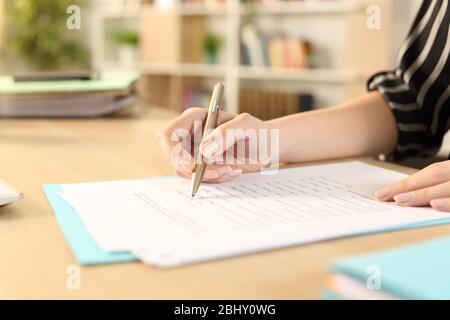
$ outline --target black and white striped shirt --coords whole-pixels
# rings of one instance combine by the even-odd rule
[[[449,28],[450,20],[450,13],[449,0],[424,0],[422,5],[410,31],[399,53],[399,67],[392,71],[381,72],[372,76],[368,83],[368,90],[378,90],[384,97],[392,110],[396,120],[399,134],[398,143],[395,151],[391,156],[394,160],[413,155],[432,155],[438,151],[443,137],[450,125],[450,32]]]

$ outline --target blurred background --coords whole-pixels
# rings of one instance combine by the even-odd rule
[[[0,72],[6,76],[20,72],[57,70],[136,71],[141,75],[139,96],[151,105],[182,112],[186,107],[207,105],[212,86],[219,80],[226,84],[226,108],[232,112],[248,112],[265,119],[334,105],[365,92],[366,80],[372,73],[394,67],[398,50],[412,22],[420,0],[168,0],[0,0]],[[68,28],[67,21],[71,15],[66,9],[73,4],[81,8],[80,28]]]

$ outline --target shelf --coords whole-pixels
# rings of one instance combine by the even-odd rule
[[[141,14],[141,8],[139,7],[127,7],[109,6],[105,6],[103,7],[97,8],[94,13],[95,17],[98,19],[110,19],[131,18],[139,18]]]
[[[301,70],[287,69],[273,69],[265,67],[261,67],[241,66],[239,69],[239,78],[245,80],[266,80],[289,81],[293,81],[315,83],[327,83],[346,84],[359,81],[363,77],[357,73],[352,71],[329,69],[305,69]]]
[[[277,88],[288,91],[302,90],[314,92],[320,105],[332,105],[364,92],[366,74],[390,65],[388,49],[392,51],[391,45],[386,45],[386,39],[391,39],[391,20],[374,39],[367,28],[353,28],[357,24],[363,23],[367,1],[359,0],[263,0],[248,0],[244,2],[237,0],[227,0],[223,3],[212,3],[206,0],[202,3],[182,2],[182,0],[153,1],[157,4],[146,3],[135,6],[100,6],[95,9],[93,23],[99,27],[92,34],[93,67],[100,70],[116,69],[137,71],[144,75],[156,75],[148,79],[149,83],[153,81],[162,86],[156,89],[155,95],[161,94],[162,103],[172,106],[176,106],[176,101],[181,94],[180,89],[185,83],[191,83],[190,77],[197,78],[192,83],[210,83],[220,80],[227,84],[227,104],[231,112],[239,112],[239,91],[241,87]],[[330,29],[331,39],[324,38],[324,32],[308,32],[308,39],[331,57],[338,55],[336,64],[342,69],[329,67],[309,69],[296,69],[246,66],[240,64],[240,29],[246,18],[254,18],[261,30],[273,30],[274,34],[281,32],[294,36],[307,36],[300,30],[295,32],[298,19],[302,20],[300,28],[315,28],[320,24],[326,30],[335,26],[337,21],[342,28],[336,31],[336,36],[361,39],[361,43],[347,42],[332,38],[334,33]],[[105,40],[110,25],[106,25],[109,19],[122,19],[126,22],[135,19],[133,26],[139,26],[140,31],[148,20],[143,19],[148,13],[148,18],[159,17],[173,20],[174,30],[167,30],[175,44],[172,50],[168,44],[164,52],[179,51],[169,57],[147,54],[143,50],[141,57],[148,57],[147,63],[137,61],[133,67],[124,67],[113,61],[114,57],[109,51],[115,48]],[[192,27],[195,32],[197,22],[204,25],[206,30],[219,33],[225,37],[226,45],[221,53],[221,65],[210,65],[203,62],[195,48],[200,48],[200,35],[194,46],[188,28]],[[373,5],[380,5],[387,13],[394,6],[385,0],[372,0]],[[179,61],[180,57],[188,61],[198,61],[201,63],[162,63],[156,61]],[[372,57],[370,48],[383,48],[381,53]],[[165,31],[155,25],[155,33]],[[170,90],[171,94],[166,97],[164,90]],[[370,61],[364,62],[367,57],[371,57]],[[340,45],[346,46],[341,52]],[[159,4],[169,4],[165,8]],[[345,52],[345,60],[340,56]]]
[[[240,66],[235,74],[239,79],[246,80],[261,80],[284,81],[293,81],[315,83],[340,83],[345,84],[355,82],[361,80],[362,76],[355,72],[343,70],[325,69],[306,69],[302,70],[286,69],[275,69],[264,67],[260,67]],[[180,64],[142,64],[137,68],[141,73],[149,74],[187,76],[201,77],[224,78],[227,70],[226,66],[219,65],[197,64],[182,63]]]
[[[241,66],[237,68],[220,65],[216,65],[196,63],[162,64],[143,63],[130,67],[125,68],[113,62],[102,64],[101,69],[106,70],[113,69],[123,69],[139,71],[144,74],[182,76],[218,78],[224,78],[226,73],[230,68],[234,69],[232,73],[239,79],[246,80],[292,81],[314,83],[347,84],[363,80],[363,76],[356,72],[347,70],[329,69],[287,69],[281,68],[277,69],[265,67]]]
[[[179,64],[147,64],[143,63],[138,68],[141,72],[146,74],[169,75],[187,76],[200,77],[224,78],[225,72],[226,68],[220,65],[198,64],[183,63]]]
[[[96,14],[98,18],[138,18],[144,11],[148,10],[164,12],[164,11],[173,12],[182,15],[236,15],[259,14],[263,15],[294,14],[320,14],[343,13],[349,13],[362,10],[364,7],[362,2],[357,0],[329,0],[325,1],[313,0],[307,0],[292,2],[284,2],[280,0],[262,7],[259,5],[241,5],[236,9],[229,8],[225,5],[184,4],[177,5],[167,8],[162,8],[149,4],[145,4],[138,7],[105,7],[97,10]]]
[[[360,11],[364,8],[362,1],[354,0],[330,0],[326,1],[312,0],[303,0],[305,1],[289,2],[282,2],[284,1],[274,2],[272,5],[268,4],[263,7],[258,5],[251,7],[244,5],[241,6],[241,14],[249,14],[253,13],[266,15],[271,14],[319,14],[342,13],[348,13]]]
[[[144,4],[139,7],[107,7],[100,9],[96,10],[96,17],[100,19],[108,19],[131,18],[138,18],[144,13],[149,11],[166,12],[170,12],[181,15],[207,15],[214,16],[227,15],[228,11],[227,7],[223,5],[211,6],[204,5],[198,4],[185,4],[179,5],[169,8],[162,8],[152,5],[148,4]]]
[[[227,7],[224,5],[212,5],[192,4],[183,4],[175,7],[173,11],[177,12],[182,15],[225,15],[229,12]]]

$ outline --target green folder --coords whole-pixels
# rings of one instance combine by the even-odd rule
[[[355,257],[339,261],[332,265],[333,272],[343,274],[359,281],[365,284],[369,275],[368,272],[368,267],[377,266],[381,272],[380,283],[383,291],[404,299],[450,299],[450,237],[446,237],[437,240],[429,241],[385,251]]]
[[[89,80],[40,81],[20,82],[15,82],[11,76],[0,77],[0,95],[41,94],[70,93],[83,93],[121,91],[128,90],[133,83],[138,79],[139,75],[137,72],[102,72],[97,79]]]

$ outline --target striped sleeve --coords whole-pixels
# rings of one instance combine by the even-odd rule
[[[424,2],[400,51],[398,69],[378,73],[370,78],[367,85],[369,91],[378,90],[382,95],[391,109],[397,122],[398,136],[397,146],[390,158],[394,160],[409,156],[416,155],[428,156],[437,152],[442,142],[443,135],[448,131],[450,112],[449,90],[450,61],[449,57],[450,49],[450,36],[449,29],[450,15],[449,0],[432,0]]]
[[[409,156],[420,154],[427,149],[433,147],[429,138],[427,130],[428,127],[427,122],[423,115],[422,111],[416,102],[416,98],[407,83],[405,83],[398,71],[388,71],[379,73],[373,76],[368,83],[368,91],[378,90],[383,96],[387,102],[393,113],[397,123],[398,135],[398,139],[396,149],[390,156],[391,159],[396,160]]]

